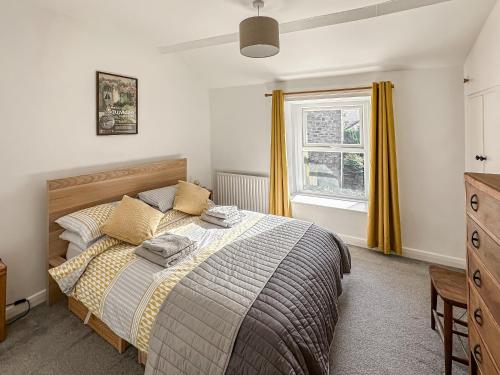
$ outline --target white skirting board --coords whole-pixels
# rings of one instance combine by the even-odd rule
[[[9,320],[21,314],[25,311],[27,307],[27,303],[23,303],[16,306],[13,305],[6,308],[6,319]],[[27,298],[29,301],[32,308],[45,302],[46,300],[46,290],[44,289]],[[15,301],[6,301],[10,303]]]
[[[403,247],[403,257],[423,261],[430,263],[439,264],[446,266],[454,267],[458,268],[465,269],[466,265],[466,260],[462,258],[439,254],[423,250],[405,247]],[[350,236],[349,235],[337,234],[349,245],[365,248],[367,248],[366,239]]]

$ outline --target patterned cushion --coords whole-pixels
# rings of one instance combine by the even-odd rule
[[[177,185],[174,185],[139,193],[138,198],[144,202],[154,207],[157,207],[160,211],[165,212],[168,210],[172,209],[177,189]]]
[[[64,216],[56,220],[56,223],[65,229],[74,232],[80,236],[83,243],[90,243],[104,235],[100,228],[112,214],[118,202],[112,202],[84,209]]]
[[[195,184],[189,183],[183,181],[179,181],[179,183],[176,194],[174,202],[174,209],[183,212],[193,215],[201,215],[208,207],[208,200],[210,195],[209,191]]]
[[[101,230],[109,236],[132,244],[137,245],[148,239],[152,238],[160,222],[163,217],[162,213],[143,202],[137,199],[131,198],[125,195],[111,217],[101,226]]]

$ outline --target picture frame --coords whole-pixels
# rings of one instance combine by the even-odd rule
[[[133,77],[98,71],[96,73],[96,135],[123,135],[138,134],[138,79]]]

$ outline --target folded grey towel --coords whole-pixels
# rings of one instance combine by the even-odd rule
[[[215,206],[205,211],[206,214],[217,218],[226,219],[232,219],[235,217],[239,217],[239,213],[237,207],[238,206]]]
[[[168,233],[162,235],[152,239],[144,241],[141,246],[165,258],[167,258],[178,253],[182,251],[186,248],[194,244],[189,238],[184,236]]]
[[[224,219],[218,218],[208,215],[204,212],[201,216],[201,219],[205,221],[219,226],[228,228],[233,226],[241,222],[241,214],[238,213],[238,215],[232,218],[228,219]]]
[[[195,250],[197,246],[193,243],[192,245],[185,248],[181,251],[169,257],[164,257],[141,246],[140,246],[135,249],[135,254],[154,263],[166,268],[173,266],[178,263],[181,259],[185,257]]]

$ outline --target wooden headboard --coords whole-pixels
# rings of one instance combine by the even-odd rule
[[[47,251],[48,267],[54,267],[64,262],[67,248],[68,242],[58,238],[63,229],[54,221],[65,215],[89,207],[104,203],[120,200],[123,195],[136,196],[138,192],[176,184],[178,180],[187,180],[187,159],[172,159],[96,173],[47,181],[48,233],[48,242]],[[56,284],[49,275],[48,288],[48,303],[54,303],[63,296]]]

